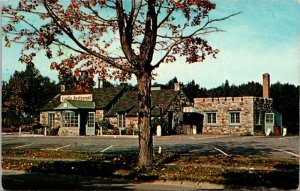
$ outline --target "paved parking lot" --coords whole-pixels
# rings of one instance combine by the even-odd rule
[[[156,154],[161,146],[162,152],[174,152],[191,155],[208,155],[213,154],[236,155],[266,157],[299,158],[299,136],[275,137],[253,136],[237,136],[195,135],[191,136],[185,135],[178,135],[176,136],[170,136],[154,137],[154,150]],[[137,136],[80,136],[76,137],[42,136],[24,135],[20,136],[6,135],[2,135],[2,148],[4,151],[10,149],[25,149],[58,150],[82,152],[97,152],[101,153],[130,152],[138,150],[138,140]]]

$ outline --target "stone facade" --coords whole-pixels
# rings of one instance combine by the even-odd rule
[[[79,136],[80,134],[79,130],[81,129],[78,127],[60,127],[59,130],[58,135],[61,136]]]
[[[104,117],[104,110],[98,110],[100,109],[96,110],[96,115],[95,113],[96,117],[95,115],[96,119],[96,122],[98,122],[98,121],[103,119]]]
[[[194,108],[200,110],[204,116],[203,127],[203,134],[212,134],[235,135],[253,135],[255,130],[256,120],[257,114],[260,113],[261,115],[272,107],[272,100],[270,99],[259,98],[251,96],[247,96],[243,97],[230,97],[208,98],[194,98]],[[215,122],[208,119],[211,114],[215,115]],[[238,122],[231,122],[236,120],[236,116],[238,118]]]
[[[55,121],[54,123],[55,125],[53,126],[57,127],[61,126],[61,111],[42,111],[44,112],[40,112],[40,122],[43,126],[47,126],[48,124],[48,114],[51,113],[55,113],[55,119],[54,117]]]
[[[130,116],[126,117],[125,115],[125,126],[128,127],[133,127],[137,129],[138,129],[138,119],[139,118]],[[107,117],[107,118],[114,127],[117,127],[117,117]]]

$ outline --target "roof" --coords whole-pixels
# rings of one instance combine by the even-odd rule
[[[60,94],[57,95],[53,98],[40,109],[40,111],[46,111],[50,110],[50,111],[59,106],[61,102],[60,101]]]
[[[112,87],[106,88],[94,89],[89,92],[83,92],[69,91],[63,92],[54,97],[53,99],[48,102],[45,106],[41,108],[41,111],[45,111],[54,110],[61,104],[60,99],[60,95],[70,95],[74,94],[78,95],[83,94],[93,94],[93,100],[95,103],[95,107],[93,108],[100,109],[109,109],[114,102],[116,102],[119,97],[124,93],[125,89],[122,85],[117,87]]]
[[[138,93],[136,90],[132,90],[134,91],[127,92],[119,101],[107,114],[107,116],[113,116],[117,114],[115,113],[126,112],[127,117],[128,116],[137,116],[138,110]],[[172,89],[160,89],[162,90],[151,91],[151,115],[154,116],[159,116],[160,114],[160,109],[156,106],[158,105],[162,105],[167,108],[176,97],[179,93],[179,91],[175,91]]]
[[[93,95],[93,101],[95,101],[96,107],[96,109],[103,109],[107,107],[112,104],[124,93],[125,89],[123,86],[117,86],[119,87],[115,87],[105,88],[95,89]]]
[[[57,107],[53,109],[57,110],[74,109],[95,109],[95,102],[91,101],[85,101],[71,100],[67,100],[65,101],[64,101]]]

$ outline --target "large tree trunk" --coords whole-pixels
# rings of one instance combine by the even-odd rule
[[[138,116],[139,138],[139,158],[138,165],[141,167],[146,167],[152,164],[153,158],[153,137],[151,127],[151,99],[150,95],[151,91],[151,74],[147,73],[140,74],[142,75],[137,76],[138,92],[138,99],[139,111]]]

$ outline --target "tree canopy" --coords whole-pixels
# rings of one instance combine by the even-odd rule
[[[94,0],[89,1],[81,0],[62,1],[56,0],[20,0],[18,4],[5,4],[3,8],[3,16],[4,22],[3,29],[5,36],[6,46],[11,46],[12,42],[22,43],[24,46],[19,59],[24,62],[30,61],[43,49],[47,58],[54,60],[58,57],[62,59],[60,63],[56,61],[52,63],[51,68],[66,71],[60,73],[60,76],[66,75],[70,72],[79,77],[82,69],[88,70],[90,75],[98,74],[103,77],[116,78],[123,80],[130,78],[131,74],[137,75],[143,71],[151,72],[163,62],[167,63],[176,61],[177,56],[186,57],[186,63],[202,62],[209,55],[215,56],[219,50],[213,49],[202,35],[222,30],[212,26],[213,23],[227,19],[233,15],[221,18],[212,19],[208,16],[210,11],[216,8],[216,4],[206,0],[179,0],[157,1],[153,0],[143,1],[134,0],[130,1]],[[160,59],[153,60],[153,54]]]
[[[13,126],[18,127],[27,123],[33,123],[33,118],[39,116],[39,109],[51,99],[58,93],[58,89],[56,83],[52,81],[47,77],[43,77],[33,64],[28,64],[25,71],[16,71],[11,77],[8,82],[2,82],[2,108],[3,126],[8,127]]]
[[[176,61],[177,57],[185,57],[187,63],[198,63],[204,61],[207,56],[215,56],[219,50],[213,48],[203,36],[214,32],[222,31],[212,24],[227,19],[237,14],[230,15],[220,18],[213,18],[209,17],[210,12],[216,8],[216,4],[208,0],[133,0],[129,1],[117,0],[73,0],[69,1],[59,0],[20,0],[18,4],[6,4],[3,8],[4,31],[6,46],[11,46],[12,42],[24,44],[20,60],[29,63],[39,52],[44,51],[47,58],[55,61],[50,65],[52,69],[68,71],[60,74],[68,74],[72,73],[76,76],[80,76],[82,71],[88,71],[88,75],[93,76],[98,73],[100,79],[112,78],[124,81],[134,75],[137,80],[139,111],[139,143],[140,147],[139,166],[147,166],[152,163],[153,153],[153,145],[151,125],[151,110],[150,87],[154,72],[163,63],[171,63]],[[89,87],[83,83],[80,87]]]

